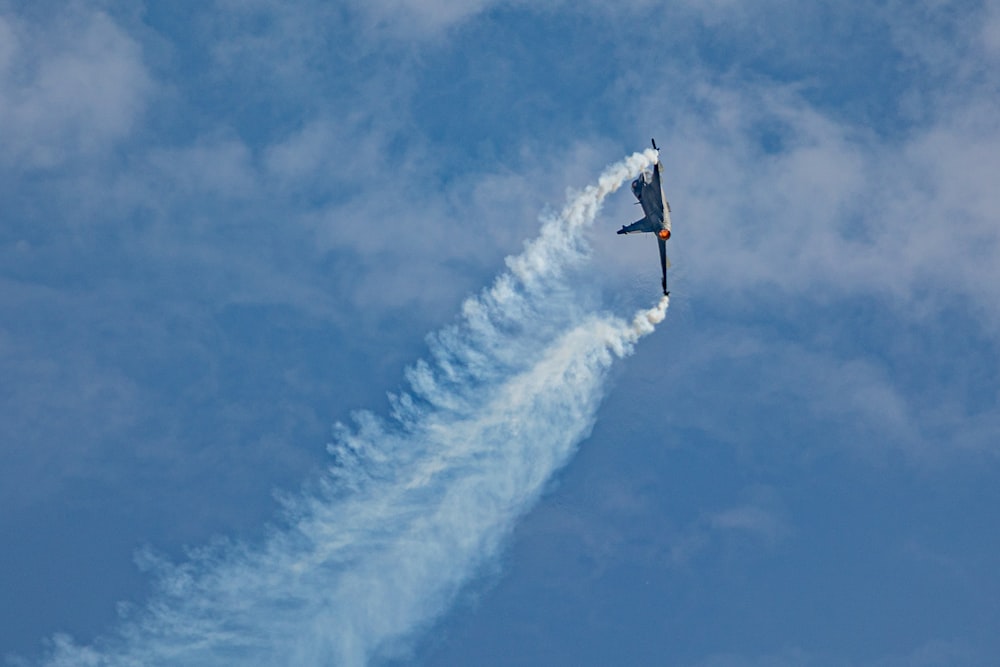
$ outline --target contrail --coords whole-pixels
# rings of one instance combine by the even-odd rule
[[[52,666],[362,665],[404,654],[413,637],[442,614],[465,583],[495,556],[514,523],[538,498],[547,480],[565,463],[592,428],[608,370],[615,357],[623,357],[666,316],[668,297],[627,319],[587,309],[573,293],[569,273],[587,259],[583,228],[592,223],[605,197],[655,161],[655,152],[647,149],[607,168],[595,184],[571,196],[564,210],[544,221],[540,232],[482,294],[465,302],[457,322],[430,337],[430,355],[406,371],[408,391],[392,397],[389,417],[359,412],[351,426],[337,425],[330,470],[318,485],[285,502],[283,520],[262,545],[221,544],[205,548],[181,564],[157,563],[158,589],[145,606],[124,618],[113,635],[82,647],[63,635],[55,638],[44,664]]]

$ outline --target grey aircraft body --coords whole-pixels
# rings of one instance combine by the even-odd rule
[[[661,184],[662,166],[658,157],[651,173],[644,172],[631,183],[632,191],[642,208],[644,214],[643,218],[629,225],[623,225],[617,234],[646,233],[653,233],[657,236],[662,272],[662,286],[664,295],[670,295],[667,286],[667,270],[669,263],[666,253],[666,242],[671,236],[670,206],[664,196]],[[652,141],[653,148],[658,151],[654,140]]]

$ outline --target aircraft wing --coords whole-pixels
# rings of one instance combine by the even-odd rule
[[[648,216],[635,222],[630,225],[624,226],[616,233],[621,234],[626,234],[642,232],[654,232],[655,230],[653,223],[649,220]]]
[[[652,180],[650,184],[655,190],[657,192],[661,192],[661,174],[663,167],[658,158],[653,168]]]
[[[660,258],[662,274],[662,286],[664,295],[669,295],[669,292],[667,288],[667,269],[669,268],[670,264],[669,260],[666,254],[666,245],[664,240],[658,239],[658,242]]]
[[[659,218],[665,217],[665,204],[664,197],[661,185],[661,176],[662,166],[658,160],[654,167],[651,183],[647,187],[651,196],[643,202],[643,210],[648,214],[652,214]]]

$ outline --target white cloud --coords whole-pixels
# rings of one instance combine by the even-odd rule
[[[995,2],[985,4],[986,14],[985,19],[982,23],[982,29],[980,35],[983,51],[995,60],[1000,58],[1000,7]]]
[[[385,30],[391,35],[398,37],[420,38],[436,34],[442,30],[461,23],[495,6],[514,4],[514,0],[374,0],[366,2],[361,0],[354,3],[356,11],[360,12],[370,23],[370,29]]]
[[[775,542],[786,530],[784,524],[775,514],[757,506],[745,505],[716,513],[710,516],[710,524],[716,529],[742,532],[752,535],[756,535],[768,542]]]
[[[877,658],[849,662],[860,667],[950,667],[956,665],[986,665],[990,663],[989,658],[976,651],[965,642],[942,639],[921,639],[922,643],[915,646],[910,650],[903,649],[897,653]],[[845,664],[842,657],[827,651],[805,649],[797,647],[783,647],[767,653],[715,653],[691,665],[691,667],[833,667]]]
[[[994,261],[1000,250],[1000,201],[993,183],[1000,170],[1000,132],[991,97],[983,93],[945,110],[928,125],[915,127],[898,138],[888,138],[817,108],[791,87],[764,82],[736,88],[721,81],[694,85],[695,95],[684,102],[692,113],[678,113],[679,123],[663,138],[666,192],[674,210],[674,254],[690,258],[684,268],[694,281],[731,295],[767,289],[799,297],[870,295],[882,297],[898,309],[943,308],[955,295],[977,304],[984,326],[999,331],[1000,264]],[[773,133],[778,150],[766,151],[762,133]]]
[[[278,141],[266,148],[264,159],[269,176],[280,181],[296,183],[313,179],[319,174],[329,177],[332,165],[342,160],[340,138],[330,122],[319,120],[311,122],[291,135]],[[362,155],[356,151],[351,151],[350,161],[360,167],[359,171],[373,171],[375,161]]]
[[[207,139],[199,139],[196,144],[181,148],[153,150],[147,159],[153,172],[146,175],[149,181],[145,184],[148,190],[155,187],[161,190],[160,196],[167,201],[211,198],[216,201],[246,200],[259,193],[263,185],[249,148],[244,142],[235,138],[222,137]],[[232,223],[231,219],[217,221],[222,225]]]
[[[51,168],[71,159],[102,154],[130,133],[143,110],[154,85],[143,63],[140,47],[107,14],[71,6],[50,23],[38,25],[11,15],[0,17],[0,122],[4,129],[0,137],[0,159],[7,166],[19,169]]]
[[[675,567],[685,567],[695,565],[706,551],[725,545],[731,546],[751,544],[754,550],[760,547],[774,548],[789,535],[792,529],[787,522],[778,496],[772,489],[760,487],[747,490],[748,501],[728,508],[704,513],[689,526],[663,538],[663,548],[668,563]]]

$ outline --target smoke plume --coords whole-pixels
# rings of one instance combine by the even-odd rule
[[[123,619],[115,633],[86,647],[57,636],[45,664],[53,666],[364,665],[396,654],[445,611],[463,585],[497,553],[516,520],[537,500],[547,480],[568,460],[592,428],[609,367],[665,317],[667,298],[627,319],[589,308],[575,297],[570,274],[587,261],[584,227],[592,223],[604,198],[656,159],[651,150],[610,166],[594,184],[570,196],[565,209],[543,221],[540,232],[480,296],[467,300],[456,323],[430,336],[430,355],[407,370],[407,391],[391,397],[391,415],[357,412],[351,425],[338,425],[330,451],[333,462],[319,484],[287,501],[282,520],[261,545],[219,544],[204,548],[182,564],[155,563],[158,587],[149,602]]]

